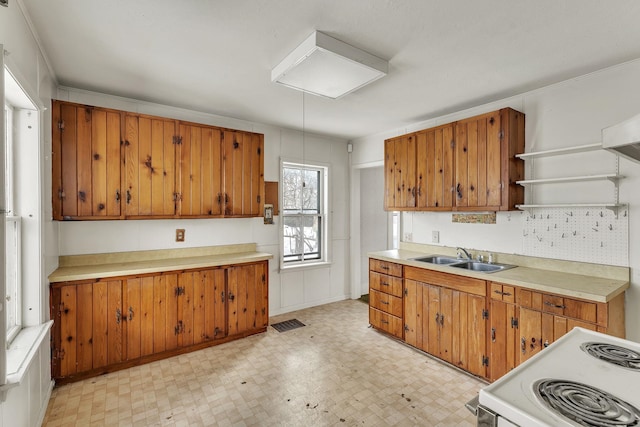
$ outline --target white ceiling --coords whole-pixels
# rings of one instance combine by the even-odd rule
[[[350,139],[396,128],[530,90],[640,57],[640,1],[634,0],[446,0],[121,0],[99,1],[75,0],[19,0],[25,5],[59,84],[290,128],[303,127],[303,94],[270,82],[270,70],[316,29],[389,61],[389,75],[337,101],[304,95],[304,129]]]

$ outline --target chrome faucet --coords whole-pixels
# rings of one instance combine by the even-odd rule
[[[457,257],[462,259],[461,252],[463,252],[469,260],[473,260],[473,258],[471,254],[466,250],[464,248],[458,247],[457,248]]]

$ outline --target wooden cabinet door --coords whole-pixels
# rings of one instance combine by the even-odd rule
[[[89,218],[96,219],[115,219],[121,217],[121,154],[120,150],[121,114],[116,111],[57,101],[53,100],[52,105],[52,119],[53,123],[52,146],[53,216],[56,220]]]
[[[423,290],[424,286],[420,283],[406,278],[404,281],[405,290],[403,303],[404,305],[404,339],[406,343],[420,349],[423,349]]]
[[[52,363],[53,375],[57,377],[68,377],[119,362],[123,360],[123,349],[122,284],[120,280],[67,285],[52,289],[52,317],[56,322],[53,335],[53,358]]]
[[[522,307],[519,310],[520,314],[519,321],[519,326],[520,334],[518,346],[519,350],[519,363],[523,362],[538,352],[543,348],[543,317],[541,312]],[[548,328],[549,315],[553,319],[552,314],[545,316],[545,325],[547,330],[545,333],[547,340],[549,335]]]
[[[226,289],[225,270],[220,268],[215,268],[191,273],[193,276],[193,289],[194,301],[193,306],[194,310],[193,315],[193,343],[196,344],[207,341],[224,338],[226,335]]]
[[[266,327],[268,323],[268,308],[266,304],[268,291],[266,287],[266,263],[261,263],[227,268],[228,306],[228,335],[240,334],[248,331]]]
[[[416,207],[421,208],[428,208],[428,210],[449,209],[453,206],[454,160],[454,146],[453,123],[441,126],[416,133],[417,183],[416,181],[417,193]]]
[[[496,299],[492,299],[490,305],[489,365],[488,370],[488,377],[491,382],[496,380],[514,368],[518,364],[516,351],[518,347],[517,338],[518,334],[517,326],[516,306]]]
[[[502,203],[502,188],[501,161],[502,157],[500,116],[498,111],[456,122],[456,177],[455,181],[456,207],[468,208],[479,207],[485,208],[492,207],[500,207]]]
[[[262,135],[236,131],[223,131],[224,204],[224,216],[261,216],[264,203],[264,189],[263,154],[264,144]]]
[[[178,198],[178,212],[181,217],[197,216],[197,217],[222,215],[222,143],[221,138],[222,132],[217,128],[180,123],[179,129],[180,141],[178,147],[179,169]]]
[[[483,315],[485,308],[485,297],[469,294],[463,292],[453,291],[452,322],[452,348],[451,363],[475,375],[486,377],[487,373],[485,358],[487,354],[486,347],[486,320]]]
[[[127,217],[173,217],[176,213],[176,145],[178,141],[176,133],[176,122],[172,120],[140,115],[127,114],[125,120],[125,191],[123,195],[125,203],[125,213]]]
[[[384,141],[385,143],[385,210],[402,210],[416,207],[416,197],[417,193],[416,184],[416,138],[414,134],[410,134]]]
[[[126,338],[127,360],[135,360],[141,357],[150,355],[154,353],[154,335],[158,333],[157,329],[165,326],[164,324],[156,326],[154,314],[156,313],[155,307],[156,297],[163,302],[167,292],[162,292],[162,296],[160,299],[156,293],[154,296],[154,276],[146,276],[146,277],[126,279],[123,293],[125,312],[127,317],[126,328]]]

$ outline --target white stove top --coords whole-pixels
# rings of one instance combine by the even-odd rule
[[[580,348],[583,343],[590,342],[609,343],[640,352],[640,344],[580,328],[574,329],[542,351],[495,382],[481,390],[479,396],[479,404],[523,427],[530,427],[548,426],[553,427],[581,425],[552,411],[534,395],[533,386],[537,381],[548,379],[567,380],[586,384],[604,391],[640,409],[640,370],[631,370],[596,358],[588,354]]]

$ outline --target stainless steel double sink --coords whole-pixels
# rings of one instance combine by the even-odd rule
[[[411,260],[423,262],[432,264],[445,265],[456,268],[479,272],[490,273],[518,267],[514,265],[495,263],[491,263],[460,258],[438,255],[430,255],[428,256],[412,258]]]

